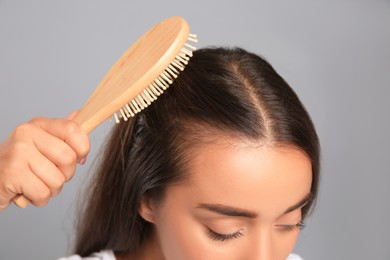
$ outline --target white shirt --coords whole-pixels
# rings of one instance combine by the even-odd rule
[[[106,250],[95,253],[88,257],[83,258],[77,255],[73,255],[68,257],[60,258],[57,260],[116,260],[114,253],[110,250]],[[295,254],[290,254],[286,260],[303,260],[301,257]]]

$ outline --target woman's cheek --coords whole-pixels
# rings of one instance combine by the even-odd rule
[[[181,218],[171,222],[167,225],[165,230],[161,230],[160,235],[161,233],[162,250],[167,260],[185,259],[191,260],[214,259],[232,259],[232,251],[230,250],[229,243],[214,241],[208,236],[207,227],[195,221],[190,217],[188,218]]]

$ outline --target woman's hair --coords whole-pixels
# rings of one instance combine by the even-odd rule
[[[205,48],[195,52],[189,63],[170,88],[149,107],[128,121],[120,123],[114,128],[105,148],[101,162],[91,185],[91,189],[86,201],[86,205],[77,227],[76,253],[85,256],[103,249],[110,249],[118,253],[134,253],[151,233],[152,225],[144,220],[138,213],[143,194],[156,201],[163,199],[166,186],[185,180],[187,167],[191,159],[191,149],[204,143],[228,136],[275,146],[287,146],[296,148],[302,151],[310,158],[312,165],[312,181],[311,192],[314,198],[301,210],[304,218],[313,205],[318,192],[319,168],[319,141],[311,119],[295,93],[267,61],[256,55],[239,48]]]

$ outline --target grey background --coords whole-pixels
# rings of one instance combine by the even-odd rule
[[[294,88],[312,115],[322,143],[323,159],[321,190],[318,206],[301,236],[295,250],[306,259],[390,259],[390,208],[389,139],[390,125],[388,113],[390,109],[390,2],[382,0],[360,1],[312,1],[308,0],[288,1],[151,1],[46,0],[32,1],[0,0],[0,140],[4,139],[15,126],[35,116],[62,117],[81,106],[116,59],[144,32],[157,22],[172,15],[179,15],[186,18],[200,39],[199,47],[212,45],[241,46],[266,57]],[[83,190],[85,178],[89,175],[94,156],[111,125],[106,122],[91,135],[93,148],[87,165],[79,167],[75,178],[44,208],[29,207],[23,211],[13,206],[0,213],[0,259],[51,259],[70,254],[77,194]]]

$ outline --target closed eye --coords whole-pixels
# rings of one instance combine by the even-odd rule
[[[215,241],[219,241],[224,242],[229,240],[236,239],[242,236],[243,234],[241,230],[237,231],[233,233],[228,234],[224,234],[218,233],[209,228],[208,229],[208,235],[211,239]]]
[[[295,224],[289,225],[283,225],[281,224],[275,225],[279,230],[284,231],[291,232],[295,231],[299,231],[303,229],[305,226],[305,224],[301,221]]]

